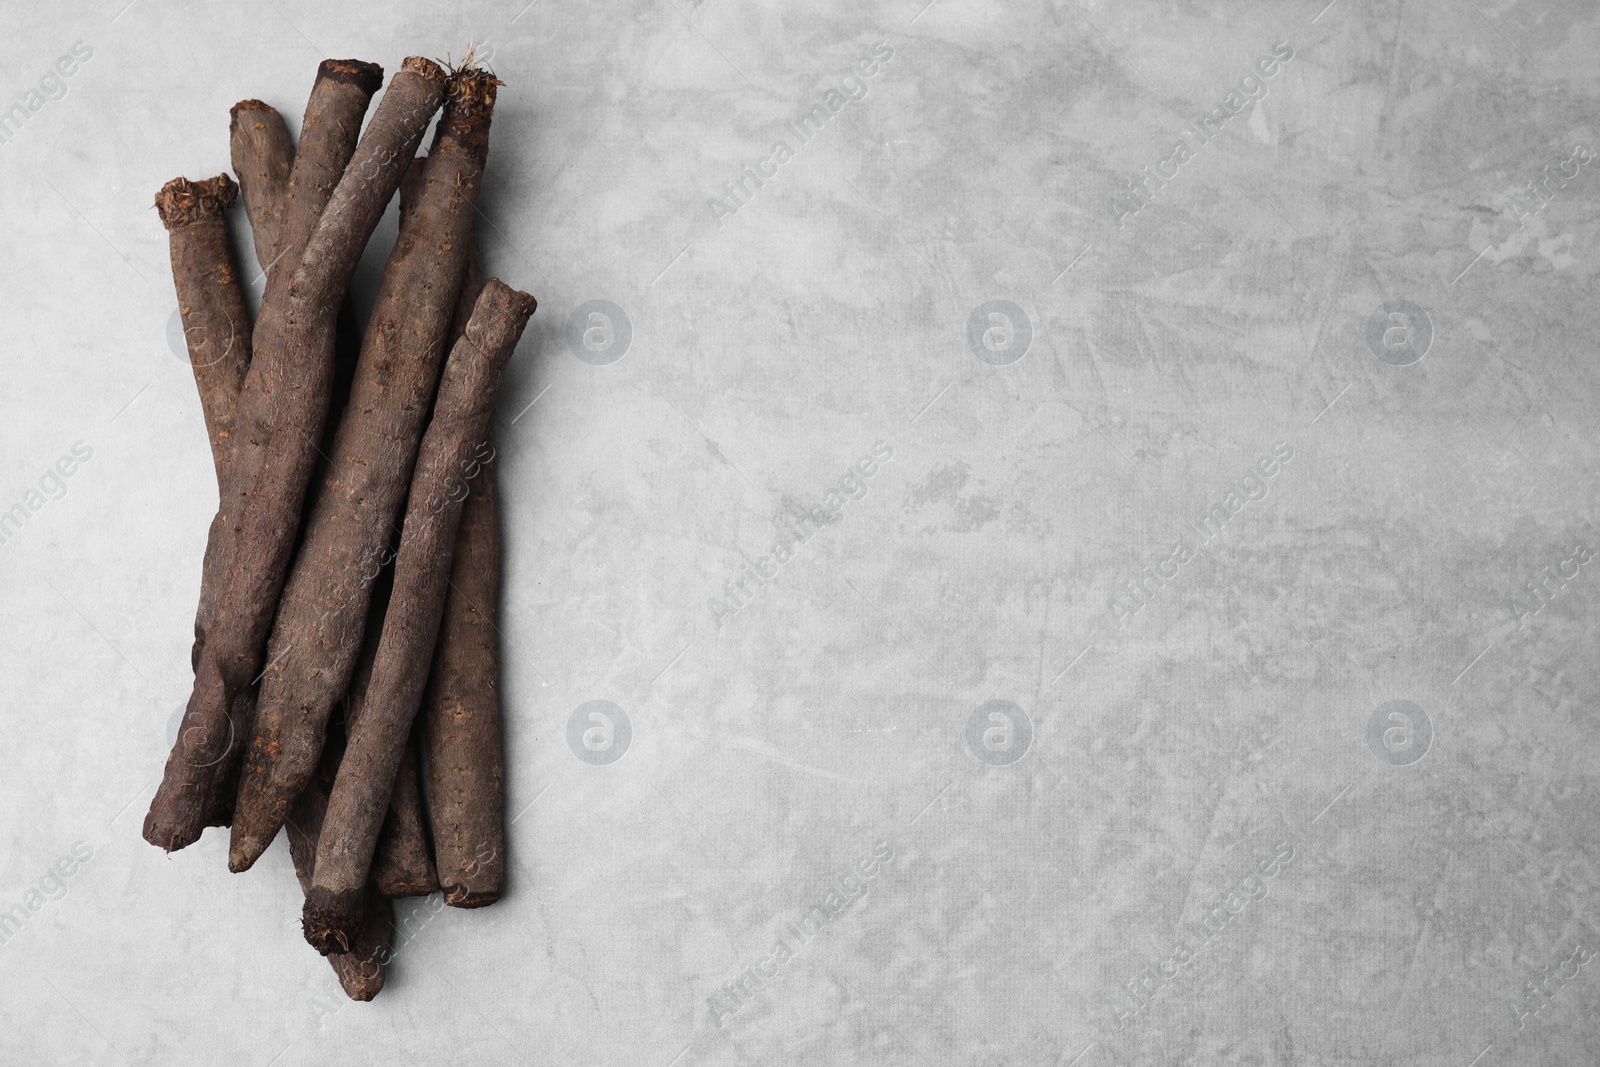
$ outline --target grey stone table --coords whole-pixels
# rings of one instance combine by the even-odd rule
[[[1600,1061],[1597,730],[1597,229],[1600,11],[1570,0],[1236,3],[924,0],[810,6],[740,3],[194,4],[109,1],[8,13],[0,139],[6,387],[0,400],[0,846],[0,1061],[35,1064],[479,1064],[1577,1065]],[[541,300],[502,395],[498,434],[508,550],[503,643],[512,871],[508,897],[479,913],[405,901],[388,988],[371,1004],[348,1003],[298,931],[300,896],[281,842],[246,876],[228,875],[222,835],[167,858],[138,835],[190,679],[187,638],[215,485],[151,196],[166,179],[226,168],[228,106],[260,96],[297,122],[318,59],[462,55],[472,42],[502,79],[480,230],[489,270]],[[356,280],[367,305],[395,226],[389,217]]]

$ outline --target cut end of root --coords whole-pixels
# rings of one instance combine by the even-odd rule
[[[256,111],[266,111],[276,113],[276,109],[258,99],[248,99],[237,102],[230,110],[230,116],[237,119],[241,112]]]
[[[181,177],[168,181],[156,195],[155,204],[163,224],[169,229],[188,225],[206,218],[219,217],[237,201],[238,187],[226,172],[215,177],[196,182]]]
[[[349,954],[360,931],[363,895],[359,891],[350,894],[338,893],[321,886],[314,886],[304,902],[302,926],[305,937],[309,944],[324,956]]]
[[[411,56],[403,60],[401,70],[422,76],[429,81],[444,84],[448,78],[446,71],[437,63],[425,57],[417,56]]]
[[[444,901],[447,906],[466,909],[480,908],[493,904],[501,898],[498,890],[473,892],[468,886],[455,885],[444,887]]]
[[[450,74],[447,90],[447,99],[441,122],[445,131],[456,138],[486,140],[490,119],[495,103],[497,86],[503,84],[489,72],[465,65]]]
[[[370,96],[380,88],[383,80],[383,69],[380,64],[350,59],[325,59],[319,67],[318,80],[329,79],[347,82],[357,87]]]

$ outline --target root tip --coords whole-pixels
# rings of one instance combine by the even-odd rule
[[[155,811],[148,812],[142,827],[142,835],[147,842],[169,853],[177,851],[188,846],[198,839],[198,833],[188,833],[167,824],[158,818]]]
[[[242,873],[250,869],[265,850],[265,845],[253,836],[238,833],[237,822],[234,827],[235,832],[230,841],[228,865],[231,873]]]

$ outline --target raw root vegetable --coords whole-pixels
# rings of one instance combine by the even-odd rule
[[[403,214],[396,244],[384,270],[346,415],[338,427],[331,458],[269,638],[254,737],[248,750],[232,831],[229,862],[233,871],[247,870],[268,846],[317,763],[331,710],[347,690],[360,650],[372,589],[367,570],[388,545],[416,456],[416,444],[435,386],[461,281],[481,181],[497,81],[486,72],[468,68],[451,75],[447,103],[423,171],[414,209]],[[411,152],[399,166],[411,166]]]
[[[502,372],[536,305],[532,297],[491,279],[481,295],[466,330],[447,361],[431,421],[421,443],[406,511],[391,598],[363,710],[353,727],[334,784],[318,849],[313,887],[305,902],[303,924],[307,940],[322,953],[347,953],[356,942],[361,928],[363,891],[396,774],[423,692],[443,613],[463,501],[454,492],[489,433]]]
[[[428,685],[419,715],[426,756],[429,813],[437,871],[447,905],[464,908],[483,907],[499,899],[503,884],[505,862],[502,736],[498,684],[498,608],[501,574],[501,548],[494,466],[486,466],[472,481],[459,526],[448,593]],[[484,284],[475,238],[453,329],[459,337]],[[492,443],[484,464],[493,463]]]
[[[239,101],[230,111],[230,155],[251,229],[258,262],[264,273],[276,262],[282,250],[282,210],[294,161],[294,147],[283,118],[276,110],[260,100]]]
[[[145,839],[169,851],[191,845],[203,827],[210,768],[221,758],[227,711],[240,690],[255,678],[299,529],[301,508],[328,405],[335,319],[358,260],[444,95],[445,73],[429,60],[412,56],[391,83],[292,276],[281,271],[270,277],[252,340],[254,356],[242,393],[226,499],[231,536],[224,536],[221,562],[228,581],[215,618],[206,629],[195,683],[180,733],[144,825]]]
[[[238,188],[226,173],[198,182],[176,177],[156,194],[155,205],[168,234],[173,277],[187,347],[210,440],[219,489],[225,484],[241,387],[251,360],[251,324],[225,214],[238,197]]]

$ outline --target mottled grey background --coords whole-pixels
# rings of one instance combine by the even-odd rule
[[[1597,255],[1599,12],[1578,0],[988,3],[951,0],[768,6],[726,1],[350,6],[291,0],[240,5],[116,1],[7,11],[1,90],[28,114],[0,149],[6,385],[0,409],[0,512],[22,503],[27,521],[0,545],[0,904],[27,917],[0,945],[0,1056],[6,1063],[295,1065],[416,1061],[467,1064],[1475,1065],[1576,1065],[1600,1060],[1596,693]],[[500,905],[470,914],[416,901],[387,988],[373,1004],[349,1004],[297,930],[301,898],[281,843],[248,875],[229,876],[218,832],[168,859],[138,837],[176,708],[189,692],[188,634],[215,484],[190,370],[168,344],[174,299],[152,195],[167,178],[226,168],[228,106],[252,95],[280,107],[294,130],[318,59],[462,55],[472,41],[503,78],[480,229],[490,270],[541,300],[502,397],[499,445],[509,557],[503,621],[513,882]],[[823,508],[783,561],[767,559],[789,514]],[[369,302],[392,217],[357,282]],[[820,102],[811,138],[787,126]]]

